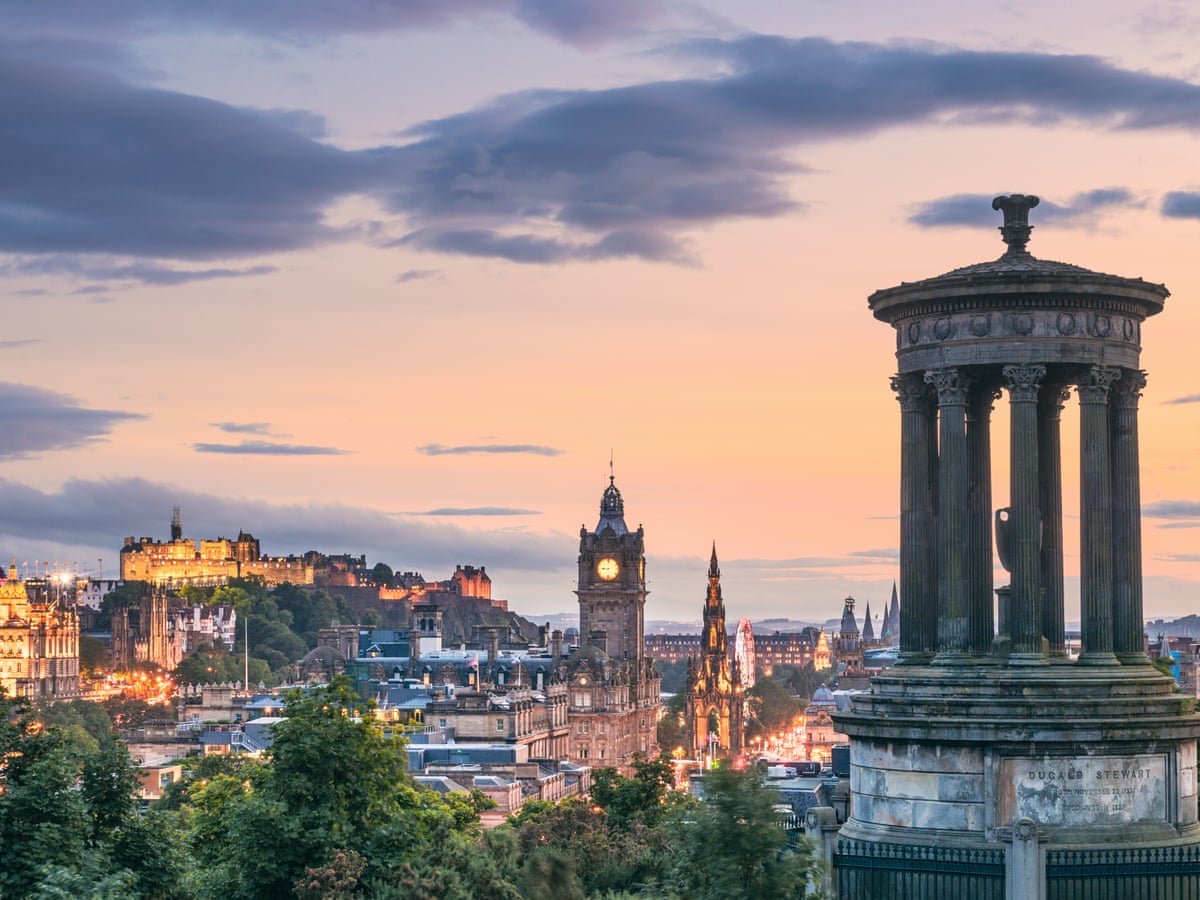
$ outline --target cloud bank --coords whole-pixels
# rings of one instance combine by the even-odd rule
[[[569,44],[588,46],[625,36],[655,21],[664,13],[663,4],[655,0],[256,0],[252,4],[235,0],[208,0],[198,3],[185,0],[106,0],[102,5],[85,0],[56,0],[54,4],[19,3],[4,11],[8,30],[89,37],[97,35],[124,36],[157,31],[177,31],[197,27],[291,40],[348,34],[368,34],[445,26],[461,20],[510,17],[537,31]]]
[[[344,455],[351,452],[333,447],[282,443],[254,440],[245,440],[237,444],[194,443],[193,448],[196,452],[216,454],[274,456],[329,456]]]
[[[1130,189],[1122,187],[1110,187],[1077,193],[1060,204],[1041,196],[1037,210],[1038,221],[1063,227],[1088,227],[1094,224],[1099,214],[1114,208],[1139,208],[1145,205]],[[1011,192],[1006,189],[990,194],[959,194],[940,198],[918,205],[908,219],[910,223],[924,227],[985,227],[996,223],[996,213],[991,208],[991,201],[995,196]]]
[[[416,447],[417,452],[427,456],[493,454],[527,454],[545,456],[555,456],[562,455],[564,451],[549,446],[528,444],[463,445],[449,446],[436,443]]]
[[[45,452],[78,448],[103,439],[118,423],[145,419],[139,414],[112,410],[84,408],[72,397],[35,387],[0,381],[0,408],[3,412],[3,426],[0,430],[0,459],[25,458]]]
[[[784,215],[803,209],[788,182],[801,169],[791,154],[805,146],[872,135],[887,128],[934,123],[968,126],[975,122],[1081,123],[1095,129],[1195,129],[1200,123],[1200,85],[1120,68],[1096,57],[964,50],[926,45],[874,44],[752,36],[684,43],[668,52],[710,75],[597,90],[525,91],[407,129],[399,143],[348,152],[315,137],[323,128],[310,114],[242,108],[200,97],[149,88],[0,43],[0,108],[5,126],[0,163],[0,252],[31,255],[86,254],[197,261],[258,255],[353,239],[532,264],[636,258],[679,263],[692,260],[687,233],[723,221]],[[353,195],[371,197],[393,216],[385,237],[327,223],[324,211]],[[117,264],[90,274],[154,282],[257,274],[266,268],[185,270]],[[1062,221],[1085,223],[1102,208],[1140,203],[1128,188],[1091,191],[1047,210]],[[922,224],[952,224],[966,216],[960,198],[948,198],[915,214]],[[1191,215],[1197,194],[1168,196],[1164,215]],[[569,30],[569,15],[538,5],[545,20]],[[315,3],[302,5],[318,23],[329,10]]]
[[[84,548],[100,555],[116,555],[124,535],[167,537],[172,507],[180,505],[186,534],[196,539],[249,531],[261,540],[264,553],[282,555],[315,549],[329,553],[352,552],[408,568],[423,567],[433,571],[452,570],[455,564],[472,561],[493,566],[493,559],[507,569],[551,572],[570,568],[576,556],[572,539],[564,535],[543,536],[512,530],[497,532],[474,531],[447,524],[409,519],[340,504],[303,504],[285,505],[215,496],[141,478],[106,480],[68,480],[58,492],[48,492],[0,478],[0,546],[48,544]]]

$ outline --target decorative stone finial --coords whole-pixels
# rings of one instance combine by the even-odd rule
[[[1004,241],[1009,247],[1009,253],[1024,253],[1032,228],[1028,223],[1028,212],[1040,203],[1038,196],[1015,194],[1006,196],[998,196],[993,199],[992,206],[993,210],[1002,210],[1004,217],[1004,225],[999,227]]]

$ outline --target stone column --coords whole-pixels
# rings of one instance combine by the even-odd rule
[[[973,379],[969,373],[957,368],[951,367],[927,372],[924,379],[934,386],[938,396],[939,430],[937,542],[937,591],[938,607],[936,664],[959,664],[968,662],[969,631],[968,626],[968,546],[964,538],[968,528],[968,464],[966,430],[967,393]]]
[[[1092,367],[1078,387],[1080,403],[1081,487],[1081,653],[1078,663],[1104,666],[1118,663],[1113,651],[1113,528],[1111,494],[1111,472],[1109,448],[1108,399],[1112,384],[1120,377],[1120,370],[1104,367]]]
[[[1137,409],[1141,391],[1146,385],[1146,374],[1139,370],[1124,370],[1110,394],[1110,447],[1113,518],[1113,649],[1121,664],[1148,664],[1149,660],[1144,651],[1144,635],[1141,553],[1139,455]]]
[[[990,416],[993,402],[1000,394],[992,385],[975,385],[969,396],[966,419],[968,469],[968,570],[969,588],[968,611],[969,649],[972,654],[984,655],[990,651],[995,635],[993,591],[993,549],[992,545]]]
[[[1047,639],[1050,657],[1066,657],[1065,639],[1063,541],[1061,437],[1061,412],[1070,392],[1058,384],[1044,387],[1039,396],[1038,416],[1041,540],[1042,635]]]
[[[1008,622],[1011,641],[1010,664],[1041,664],[1045,662],[1042,645],[1040,547],[1041,518],[1039,512],[1038,395],[1046,370],[1043,365],[1007,365],[1003,369],[1010,397],[1010,476],[1011,592]]]
[[[928,663],[933,657],[937,634],[936,586],[934,557],[935,531],[932,501],[934,489],[931,458],[936,451],[933,430],[934,409],[930,390],[920,374],[892,376],[891,387],[897,392],[902,411],[901,444],[900,593],[904,600],[900,613],[900,652],[897,664],[915,665]]]

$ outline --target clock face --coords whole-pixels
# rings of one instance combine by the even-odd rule
[[[602,580],[609,581],[614,580],[618,575],[620,571],[620,566],[616,559],[609,557],[601,559],[597,564],[596,569],[597,574]]]

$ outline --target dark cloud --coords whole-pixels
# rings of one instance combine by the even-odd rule
[[[1194,394],[1179,397],[1164,401],[1166,405],[1200,403],[1200,394]]]
[[[238,0],[208,0],[198,3],[187,0],[106,0],[101,5],[88,0],[61,0],[52,4],[18,3],[5,10],[5,25],[11,31],[58,34],[124,36],[144,32],[179,30],[195,27],[244,32],[280,39],[298,39],[346,34],[365,34],[442,26],[466,19],[513,17],[530,28],[570,44],[588,46],[629,34],[659,18],[664,5],[658,0],[256,0],[251,4]]]
[[[564,451],[549,446],[521,444],[499,445],[468,445],[448,446],[434,443],[416,447],[417,452],[429,456],[483,454],[529,454],[547,456],[554,456],[561,455]]]
[[[200,260],[293,249],[338,238],[338,233],[323,223],[325,205],[370,185],[374,162],[368,155],[347,153],[308,138],[280,121],[278,114],[241,109],[199,97],[132,86],[108,75],[6,54],[0,44],[0,107],[5,125],[0,152],[0,250],[16,253],[87,253]],[[134,266],[91,273],[101,277],[175,283],[195,277],[163,268]],[[198,277],[226,277],[247,272],[213,269]]]
[[[396,276],[395,281],[398,283],[402,283],[436,277],[439,273],[437,270],[429,270],[409,270]]]
[[[7,340],[0,340],[0,349],[14,349],[32,345],[42,343],[42,339],[9,339]]]
[[[1162,215],[1173,218],[1200,218],[1200,192],[1177,191],[1168,193],[1164,198],[1161,209]]]
[[[99,441],[121,422],[144,419],[142,415],[119,411],[85,408],[73,397],[34,387],[0,381],[0,408],[3,412],[3,426],[0,430],[0,458],[23,458],[50,451],[76,448]]]
[[[1200,502],[1183,500],[1166,500],[1143,505],[1142,511],[1143,517],[1154,518],[1177,519],[1200,519]]]
[[[1115,187],[1092,190],[1075,194],[1062,204],[1042,197],[1037,208],[1037,221],[1065,227],[1092,225],[1099,213],[1110,208],[1139,208],[1146,205],[1126,188]],[[991,201],[996,196],[1010,191],[998,191],[992,194],[958,194],[936,199],[919,205],[909,218],[910,223],[926,227],[960,226],[983,227],[995,224],[998,217],[991,207]]]
[[[1171,562],[1176,562],[1191,563],[1200,562],[1200,554],[1193,553],[1189,554],[1168,554],[1157,556],[1156,559],[1160,561]]]
[[[623,257],[688,263],[687,232],[731,219],[777,216],[803,208],[787,189],[797,147],[872,135],[888,127],[988,121],[1051,123],[1069,121],[1100,129],[1196,128],[1200,123],[1200,85],[1121,69],[1095,57],[960,50],[930,46],[837,43],[827,40],[748,36],[687,43],[670,51],[710,70],[708,76],[589,91],[527,91],[500,98],[478,109],[416,125],[396,145],[349,152],[313,138],[321,127],[303,114],[245,109],[171,91],[144,89],[103,74],[0,49],[0,197],[0,252],[98,254],[197,261],[297,249],[348,238],[535,264]],[[272,4],[236,5],[238,21],[275,22],[281,12],[316,29],[354,30],[350,23],[400,14],[436,18],[445,11],[431,0],[421,4]],[[325,209],[354,194],[371,196],[403,222],[404,237],[385,239],[372,229],[342,230],[325,223]],[[1085,193],[1045,207],[1049,221],[1086,224],[1101,208],[1139,203],[1124,187]],[[185,270],[117,264],[96,275],[162,283],[253,274],[266,268]],[[579,3],[566,10],[547,0],[518,7],[566,35],[599,28]],[[942,224],[967,215],[949,198],[916,215],[923,224]],[[228,2],[198,15],[225,27],[236,6]],[[632,0],[586,7],[608,22]],[[127,21],[141,20],[160,4],[123,4]],[[1163,212],[1183,207],[1169,198]]]
[[[346,455],[349,451],[331,447],[280,443],[267,441],[247,440],[238,444],[194,443],[192,448],[197,452],[218,454],[276,456],[319,456]]]
[[[147,262],[103,262],[92,257],[55,254],[42,257],[26,258],[0,266],[0,276],[20,276],[60,275],[102,282],[120,281],[156,285],[177,285],[197,281],[271,274],[278,270],[274,266],[260,265],[239,269],[229,268],[177,269]],[[95,293],[111,289],[110,285],[94,284],[76,289],[73,294]]]
[[[516,516],[541,515],[541,511],[528,509],[505,507],[481,507],[463,508],[443,507],[411,514],[421,516]]]
[[[272,433],[270,423],[262,422],[250,422],[246,423],[230,422],[215,422],[209,424],[227,433],[246,434],[252,434],[262,436],[268,436]]]
[[[414,521],[360,508],[335,504],[282,505],[220,497],[141,479],[100,481],[68,480],[56,494],[0,478],[0,541],[25,547],[54,544],[90,551],[89,556],[115,556],[125,535],[167,538],[172,507],[181,506],[185,534],[197,539],[234,534],[242,528],[261,540],[264,553],[282,555],[316,549],[328,553],[355,552],[408,568],[452,571],[455,564],[474,559],[493,570],[563,572],[565,602],[569,602],[570,573],[576,557],[573,539],[568,535],[541,536],[517,531],[479,532],[432,521]]]

